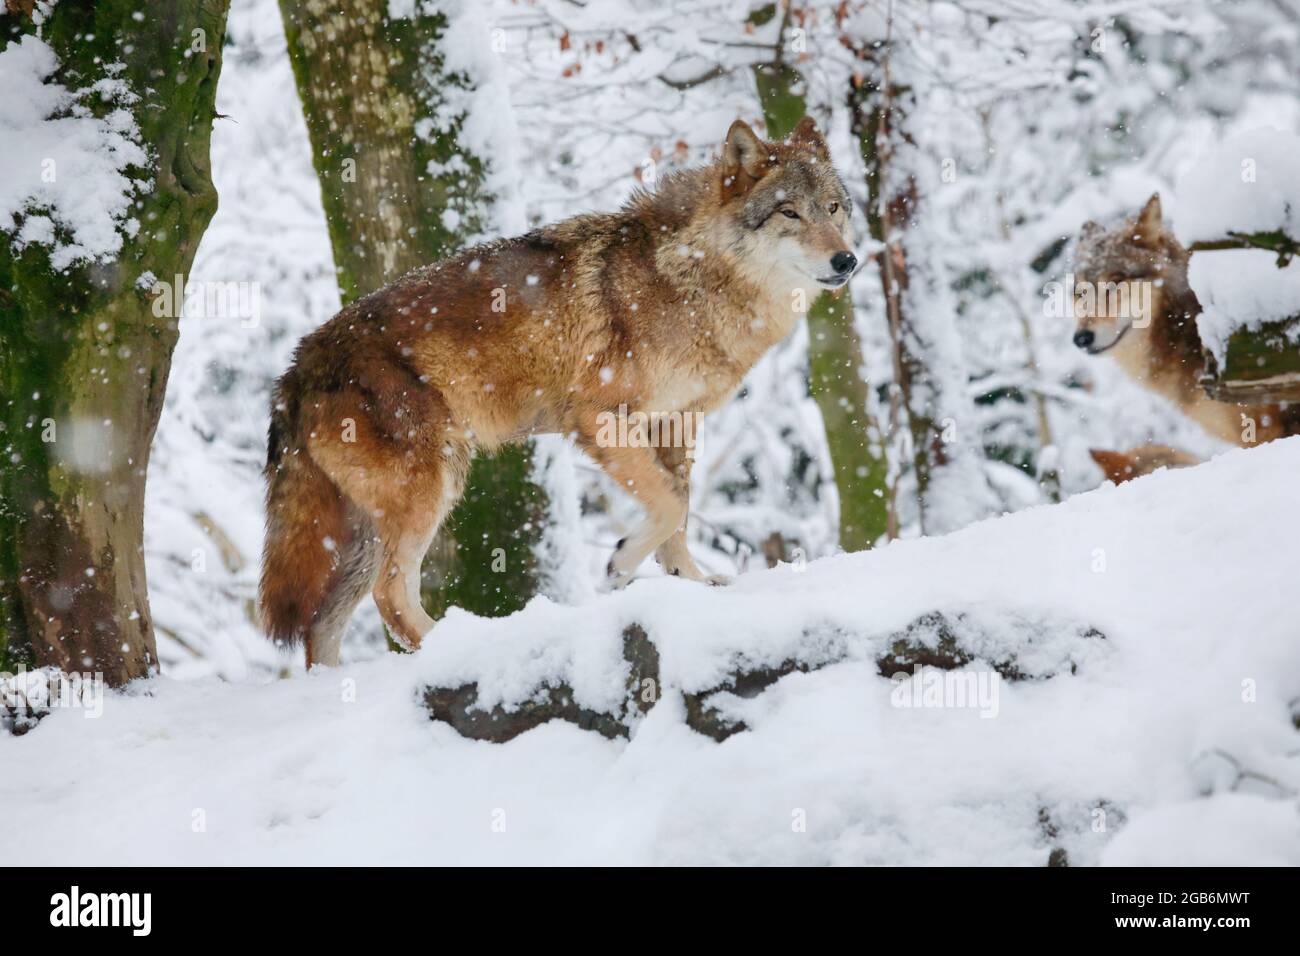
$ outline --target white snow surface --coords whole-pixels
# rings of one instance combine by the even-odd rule
[[[1233,333],[1242,329],[1254,330],[1268,323],[1300,316],[1300,263],[1293,261],[1284,268],[1277,267],[1277,254],[1264,250],[1218,250],[1192,254],[1189,267],[1189,281],[1203,309],[1196,324],[1201,340],[1221,364],[1224,360],[1228,342]]]
[[[540,598],[512,617],[486,620],[451,612],[415,656],[395,655],[270,682],[158,678],[107,698],[98,720],[60,707],[24,737],[0,736],[0,763],[17,771],[0,776],[7,863],[32,864],[658,863],[1043,864],[1057,845],[1077,864],[1300,864],[1300,751],[1291,711],[1300,703],[1300,643],[1295,640],[1293,568],[1300,566],[1300,512],[1294,507],[1300,437],[1222,455],[1204,466],[1155,475],[973,525],[955,533],[743,576],[727,590],[659,577],[569,608]],[[1106,637],[1052,678],[1002,683],[996,717],[960,707],[897,708],[874,663],[875,639],[934,609],[967,609],[989,625],[1006,611],[1096,626]],[[663,696],[624,742],[553,721],[502,745],[470,741],[428,718],[417,697],[425,684],[478,680],[485,703],[520,701],[541,680],[568,682],[585,703],[612,705],[624,694],[618,634],[632,620],[644,625],[662,654]],[[717,744],[685,726],[680,691],[710,685],[741,656],[758,663],[815,652],[820,633],[858,643],[844,662],[790,676],[742,705],[749,730]],[[1015,650],[1013,631],[987,635],[990,658],[1010,650],[1043,663],[1076,639],[1063,626],[1041,647]]]
[[[1300,238],[1300,135],[1268,126],[1241,132],[1212,147],[1184,169],[1177,182],[1175,191],[1180,198],[1174,227],[1177,238],[1187,246],[1196,241],[1213,241],[1227,238],[1229,232],[1258,233],[1279,230],[1294,239]]]

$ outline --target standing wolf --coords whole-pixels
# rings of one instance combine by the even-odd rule
[[[651,552],[668,573],[715,584],[693,562],[686,545],[690,457],[687,447],[610,441],[609,416],[632,411],[652,415],[703,414],[723,404],[766,350],[787,335],[820,290],[845,284],[858,264],[849,249],[849,196],[812,121],[805,117],[787,142],[764,143],[740,120],[731,126],[718,162],[667,177],[656,193],[640,192],[617,214],[579,216],[517,238],[492,242],[423,268],[352,304],[300,342],[291,367],[276,384],[268,443],[268,521],[260,594],[264,627],[276,643],[305,642],[308,663],[336,664],[343,627],[368,590],[397,642],[413,650],[434,624],[419,601],[420,566],[439,524],[460,497],[473,453],[545,431],[567,434],[638,500],[646,512],[644,523],[618,545],[608,565],[614,584],[624,583]]]
[[[1204,353],[1195,322],[1202,309],[1188,281],[1189,251],[1179,243],[1164,223],[1158,193],[1135,215],[1109,231],[1092,221],[1083,225],[1076,252],[1075,286],[1081,297],[1086,292],[1091,300],[1076,309],[1077,323],[1073,344],[1093,355],[1111,354],[1128,375],[1169,400],[1212,435],[1232,444],[1246,445],[1300,432],[1300,407],[1281,408],[1277,405],[1241,405],[1211,400],[1199,382],[1204,366]],[[1134,309],[1119,311],[1098,291],[1120,286],[1149,295],[1145,315]],[[1243,437],[1242,415],[1256,423],[1250,439]]]

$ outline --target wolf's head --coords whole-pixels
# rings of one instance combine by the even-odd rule
[[[1138,214],[1108,231],[1092,220],[1084,224],[1077,246],[1074,271],[1076,328],[1073,337],[1074,345],[1092,354],[1104,352],[1116,345],[1134,328],[1144,329],[1162,309],[1162,299],[1169,293],[1170,272],[1186,254],[1164,225],[1159,195],[1154,193]]]
[[[729,129],[720,165],[722,205],[729,230],[727,245],[754,275],[789,278],[794,284],[838,288],[847,282],[858,265],[849,242],[851,198],[831,163],[826,144],[811,118],[806,116],[784,142],[766,142],[759,139],[748,125],[738,119]]]

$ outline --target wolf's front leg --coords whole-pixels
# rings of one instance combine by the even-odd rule
[[[578,437],[581,447],[596,460],[618,485],[635,497],[647,511],[643,523],[630,535],[620,541],[607,567],[608,578],[614,587],[620,587],[628,583],[639,564],[685,524],[686,504],[677,492],[673,476],[662,466],[653,448],[602,444],[596,429],[581,431]]]
[[[730,579],[722,575],[708,575],[696,565],[687,547],[686,527],[690,488],[690,470],[693,463],[690,449],[678,446],[664,446],[656,449],[660,463],[673,479],[674,493],[683,504],[683,515],[681,524],[666,541],[659,546],[655,553],[656,559],[666,574],[718,586],[730,583]]]

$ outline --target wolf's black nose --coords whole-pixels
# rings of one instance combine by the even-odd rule
[[[856,268],[857,262],[856,258],[851,252],[845,251],[841,251],[834,254],[831,258],[830,262],[833,269],[837,274],[842,275],[850,273]]]
[[[1095,340],[1095,334],[1090,330],[1078,330],[1073,337],[1073,342],[1076,347],[1083,349],[1089,348]]]

